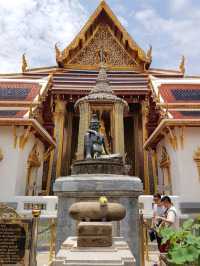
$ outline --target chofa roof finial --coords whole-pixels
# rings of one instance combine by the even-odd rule
[[[61,64],[63,60],[63,56],[61,51],[58,47],[56,42],[55,47],[56,57],[56,61],[58,64],[59,66]]]
[[[181,61],[179,67],[180,72],[184,75],[185,73],[185,69],[186,71],[185,66],[185,56],[183,55],[181,59]]]
[[[21,69],[23,73],[27,71],[28,67],[27,60],[26,59],[25,52],[22,56],[22,60]]]
[[[147,52],[147,57],[150,59],[152,59],[152,45],[149,45],[149,48]]]

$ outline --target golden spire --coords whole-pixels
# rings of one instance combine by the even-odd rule
[[[63,62],[62,61],[63,58],[62,53],[58,47],[56,43],[55,45],[56,59],[57,63]]]
[[[180,72],[184,75],[185,73],[185,56],[182,56],[181,61],[179,67]]]
[[[151,59],[152,57],[152,45],[150,45],[148,50],[147,53],[147,57]]]
[[[23,73],[27,71],[28,67],[27,60],[26,59],[25,52],[22,56],[22,62],[21,69]]]

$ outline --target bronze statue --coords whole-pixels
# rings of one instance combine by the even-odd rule
[[[84,157],[86,160],[89,159],[93,159],[101,157],[102,154],[108,154],[105,144],[104,136],[99,133],[100,123],[96,114],[93,114],[90,122],[90,126],[86,133],[84,137]]]

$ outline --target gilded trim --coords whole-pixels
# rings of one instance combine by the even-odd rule
[[[144,144],[144,149],[148,149],[152,144],[155,144],[159,142],[159,140],[163,138],[164,136],[163,132],[169,127],[181,127],[179,126],[186,127],[199,127],[200,125],[200,119],[163,119],[151,135],[146,141]]]
[[[144,144],[146,140],[148,135],[147,129],[146,127],[148,120],[147,116],[149,111],[148,107],[148,103],[146,99],[142,104],[142,128],[143,138],[143,142]],[[149,195],[150,193],[150,185],[149,174],[148,157],[148,151],[144,149],[144,174],[145,190],[145,194]]]
[[[106,12],[113,22],[117,27],[122,34],[122,41],[123,43],[128,42],[129,45],[131,49],[137,52],[139,58],[142,62],[146,62],[150,63],[152,58],[148,58],[146,54],[131,37],[119,21],[105,1],[102,1],[99,5],[95,11],[91,16],[87,22],[79,33],[69,45],[69,46],[64,49],[62,53],[62,61],[64,62],[68,58],[70,51],[74,49],[79,45],[80,41],[85,41],[85,35],[87,31],[92,24],[102,11]]]
[[[163,175],[164,194],[170,194],[171,196],[172,190],[172,182],[170,167],[171,161],[170,163],[170,158],[165,147],[163,145],[162,150],[162,151],[160,163],[160,168],[162,169]]]
[[[2,161],[4,157],[2,149],[0,147],[0,161]]]
[[[197,167],[199,179],[199,183],[200,181],[200,147],[194,152],[193,159],[195,162]]]
[[[0,118],[0,126],[31,126],[33,129],[33,131],[36,131],[42,139],[42,140],[47,142],[48,144],[54,148],[56,145],[55,141],[52,138],[49,134],[37,121],[38,120],[32,119],[14,118]]]

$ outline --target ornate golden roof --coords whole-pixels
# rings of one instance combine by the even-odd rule
[[[56,45],[55,47],[56,53],[56,61],[60,67],[71,68],[97,69],[100,63],[98,56],[99,52],[103,47],[107,60],[106,64],[109,69],[125,69],[144,70],[149,68],[151,61],[151,53],[149,57],[138,45],[126,31],[105,1],[101,1],[99,5],[80,32],[71,43],[61,52]],[[113,57],[113,50],[117,53]]]

